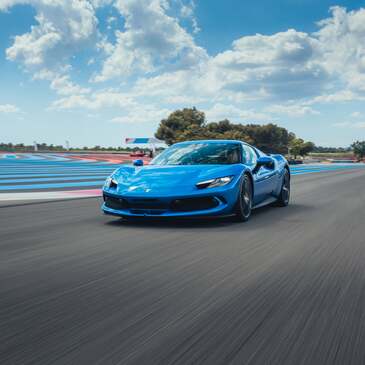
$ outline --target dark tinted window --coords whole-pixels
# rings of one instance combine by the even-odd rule
[[[190,144],[177,145],[169,148],[152,160],[150,164],[157,165],[179,165],[214,164],[235,164],[241,162],[240,152],[240,145],[235,143],[192,143]]]

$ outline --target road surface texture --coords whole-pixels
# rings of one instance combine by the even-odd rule
[[[100,214],[98,198],[36,203],[0,208],[0,364],[291,364],[365,364],[365,170],[352,170],[293,176],[293,203],[287,208],[266,208],[258,210],[247,224],[232,223],[228,220],[200,222],[125,222]]]

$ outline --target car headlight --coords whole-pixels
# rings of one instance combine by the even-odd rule
[[[107,188],[117,188],[118,184],[118,182],[112,177],[108,177],[105,183],[104,187]]]
[[[217,178],[204,181],[200,182],[199,181],[196,185],[198,189],[209,188],[218,187],[226,185],[232,181],[233,177],[234,176],[227,176],[225,177]]]

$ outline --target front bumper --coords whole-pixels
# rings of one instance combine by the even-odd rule
[[[198,217],[221,216],[232,214],[233,209],[237,200],[238,192],[236,185],[229,188],[224,187],[204,190],[204,194],[200,191],[193,194],[185,195],[163,196],[137,195],[139,196],[132,195],[128,196],[122,195],[108,191],[103,192],[104,202],[102,206],[103,213],[123,217],[174,217],[178,218],[189,217]]]

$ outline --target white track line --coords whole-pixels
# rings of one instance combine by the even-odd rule
[[[26,200],[39,200],[62,199],[73,199],[83,197],[94,197],[101,196],[101,189],[93,189],[91,190],[84,190],[62,191],[58,191],[36,192],[10,193],[0,193],[0,201],[5,201]]]

